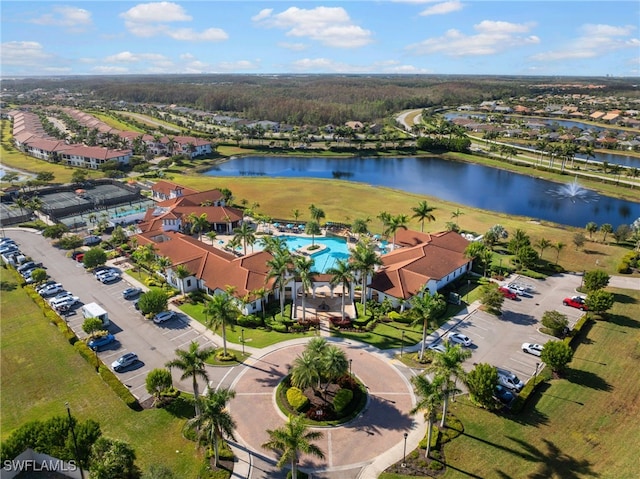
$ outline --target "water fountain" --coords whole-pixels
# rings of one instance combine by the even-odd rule
[[[576,176],[572,182],[561,186],[550,193],[559,198],[568,198],[574,203],[578,200],[588,202],[592,200],[597,199],[597,195],[581,186],[578,182]]]

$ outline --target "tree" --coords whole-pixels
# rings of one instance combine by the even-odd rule
[[[413,212],[412,218],[416,218],[420,221],[421,225],[421,232],[424,232],[424,224],[425,220],[429,222],[435,221],[435,217],[432,212],[437,208],[428,205],[427,201],[420,201],[416,207],[411,208]],[[454,217],[458,218],[459,214]]]
[[[60,224],[51,225],[44,228],[42,235],[43,237],[53,239],[58,239],[62,237],[64,233],[68,232],[69,228],[65,225],[60,223]]]
[[[436,418],[436,411],[441,405],[444,399],[442,388],[444,380],[443,376],[435,376],[432,382],[424,375],[411,376],[411,380],[418,398],[414,407],[409,413],[414,414],[420,411],[424,411],[427,422],[427,443],[426,447],[425,458],[429,457],[431,445],[433,425]]]
[[[186,266],[181,264],[177,265],[175,269],[173,269],[173,274],[177,279],[179,283],[181,292],[184,297],[185,294],[184,285],[184,281],[187,277],[192,276],[192,273],[188,270]]]
[[[485,363],[478,364],[466,375],[465,382],[468,388],[471,399],[475,402],[484,407],[491,409],[495,406],[495,402],[494,398],[495,388],[498,382],[498,373],[495,367]]]
[[[135,479],[139,476],[139,472],[135,464],[136,455],[134,449],[127,443],[123,441],[107,438],[103,436],[98,439],[93,446],[90,467],[90,479],[111,479],[115,478],[124,479]]]
[[[597,269],[585,272],[583,278],[583,286],[584,290],[588,293],[605,288],[609,283],[610,277],[605,271]]]
[[[357,234],[359,239],[362,234],[368,233],[368,223],[370,222],[370,218],[356,218],[351,226],[351,231],[356,234]]]
[[[381,265],[382,261],[375,251],[373,243],[364,238],[356,244],[351,256],[352,266],[355,271],[359,271],[361,283],[361,302],[363,306],[363,314],[366,315],[367,284],[369,274],[373,273],[376,266]]]
[[[207,444],[212,447],[214,454],[214,466],[218,467],[219,459],[219,447],[220,441],[227,437],[236,440],[233,434],[236,424],[227,407],[229,401],[235,397],[235,391],[223,388],[217,390],[209,389],[206,396],[202,399],[202,410],[200,415],[188,421],[188,426],[193,426],[199,431],[201,440],[203,437]]]
[[[118,225],[114,229],[111,236],[111,241],[114,246],[119,245],[126,243],[128,237],[122,226]]]
[[[301,453],[310,454],[319,458],[324,458],[324,454],[320,448],[311,442],[323,438],[323,433],[318,431],[310,431],[306,425],[304,416],[294,416],[290,415],[288,421],[283,428],[272,430],[267,430],[270,440],[262,445],[263,448],[268,449],[281,455],[276,465],[282,469],[287,463],[291,463],[292,479],[297,479],[297,470],[299,457]]]
[[[341,317],[343,321],[345,318],[345,308],[346,296],[350,293],[351,283],[355,280],[352,268],[348,262],[339,258],[334,265],[325,272],[331,276],[330,283],[333,287],[340,285],[342,286],[341,303]]]
[[[194,395],[195,415],[199,417],[201,410],[199,396],[198,379],[204,380],[207,385],[209,377],[205,367],[205,360],[211,356],[215,352],[215,348],[207,347],[201,349],[198,343],[194,341],[190,345],[188,350],[176,349],[177,358],[166,363],[166,367],[171,368],[175,368],[182,371],[181,380],[183,380],[191,378]]]
[[[456,220],[455,221],[456,227],[458,226],[458,218],[463,215],[464,215],[464,211],[463,213],[459,208],[456,208],[456,210],[452,212],[451,217]]]
[[[601,288],[590,293],[585,300],[585,304],[588,310],[602,316],[610,309],[614,306],[615,298],[613,294],[607,291],[602,290]]]
[[[407,229],[407,224],[409,220],[408,215],[399,214],[401,215],[392,216],[389,220],[387,227],[384,233],[386,235],[392,235],[392,250],[395,249],[396,238],[396,234],[399,229]]]
[[[497,315],[501,314],[501,309],[504,302],[504,295],[500,292],[496,283],[489,283],[491,284],[484,285],[481,289],[481,294],[480,301],[487,309],[491,314]]]
[[[551,242],[545,238],[542,238],[537,241],[535,245],[540,251],[540,257],[541,259],[544,251],[544,250],[552,246]]]
[[[91,269],[105,264],[107,260],[107,254],[103,249],[99,247],[92,248],[84,253],[83,263],[86,268]]]
[[[91,336],[98,331],[102,331],[104,327],[101,318],[90,317],[85,319],[82,325],[82,329],[87,335]]]
[[[197,215],[194,213],[192,213],[187,216],[187,220],[190,225],[190,234],[198,233],[198,239],[201,240],[203,232],[209,227],[209,223],[207,217],[207,213],[202,213],[201,215]]]
[[[606,239],[607,235],[613,232],[613,228],[611,224],[605,223],[600,226],[600,231],[603,235],[603,242],[606,242]]]
[[[41,268],[37,268],[33,270],[31,274],[31,278],[35,284],[38,284],[42,282],[47,279],[47,273],[45,269]]]
[[[442,314],[446,308],[446,303],[443,296],[438,293],[432,296],[430,292],[425,286],[418,293],[411,298],[411,315],[415,318],[411,326],[422,323],[422,335],[421,348],[419,358],[423,360],[426,344],[426,339],[430,322],[435,320],[438,316]]]
[[[146,315],[154,315],[167,309],[168,300],[167,293],[161,289],[157,288],[154,288],[140,295],[138,302],[138,306],[141,312]]]
[[[306,295],[308,290],[312,288],[315,274],[312,271],[314,264],[313,258],[302,256],[296,256],[294,259],[294,268],[301,283],[302,291],[302,317],[303,321],[306,321]],[[297,296],[297,292],[294,285],[294,296]]]
[[[321,229],[319,223],[315,220],[310,220],[312,221],[307,222],[305,226],[305,232],[306,234],[310,234],[312,237],[312,246],[316,245],[315,244],[315,236],[321,233]]]
[[[207,318],[206,326],[215,332],[220,327],[223,343],[223,355],[227,358],[227,352],[226,329],[227,324],[231,324],[237,317],[239,313],[238,309],[232,297],[226,292],[214,294],[212,298],[206,301],[203,310]]]
[[[524,230],[516,229],[514,232],[512,237],[508,244],[508,250],[513,254],[517,256],[520,249],[526,246],[530,246],[530,239]]]
[[[613,234],[615,239],[618,244],[627,240],[632,232],[631,228],[626,224],[620,224],[616,229]],[[37,209],[36,207],[31,209]]]
[[[172,387],[172,377],[169,369],[161,368],[156,368],[149,372],[145,380],[147,393],[154,395],[154,406],[160,398],[161,393]]]
[[[585,245],[586,239],[583,233],[579,232],[578,232],[573,235],[572,241],[576,247],[576,251],[577,250]]]
[[[452,345],[447,342],[445,351],[441,353],[434,353],[433,360],[424,370],[428,373],[432,373],[443,378],[442,388],[444,396],[442,417],[440,426],[445,427],[449,396],[453,395],[458,392],[456,385],[457,378],[465,379],[465,372],[462,367],[462,363],[471,356],[471,351],[464,349],[458,345]]]
[[[36,179],[41,182],[52,182],[55,178],[55,176],[53,172],[49,171],[41,171],[43,172],[39,172],[36,176]]]
[[[594,222],[588,222],[585,228],[585,229],[589,234],[589,238],[591,241],[593,233],[597,232],[598,228],[598,225]]]
[[[88,174],[89,173],[83,170],[77,169],[72,173],[71,179],[71,183],[83,183],[87,180]]]
[[[217,233],[214,231],[208,231],[205,235],[210,241],[213,246],[214,241],[217,236]]]
[[[552,245],[553,249],[557,250],[556,251],[556,258],[555,263],[557,266],[558,262],[560,253],[565,246],[566,246],[564,242],[558,241]]]
[[[285,287],[288,281],[291,268],[291,257],[290,252],[282,245],[278,246],[274,245],[268,245],[264,248],[277,248],[272,251],[273,258],[267,261],[267,265],[269,269],[267,277],[269,279],[274,279],[274,286],[278,288],[280,304],[280,312],[283,317],[284,315]]]
[[[319,224],[324,217],[325,219],[325,213],[323,209],[317,208],[314,204],[310,204],[309,208],[311,219],[315,221]]]
[[[537,252],[529,245],[522,246],[524,247],[519,248],[516,257],[517,261],[525,268],[530,268],[534,266],[537,261],[539,257]]]
[[[314,390],[320,386],[321,375],[320,375],[318,358],[312,351],[306,350],[294,359],[291,369],[291,384],[296,387],[300,388],[302,390],[308,387],[312,387]]]
[[[566,366],[573,359],[573,351],[567,343],[563,341],[548,341],[544,346],[540,357],[541,361],[550,366],[552,370],[555,374],[559,374],[564,370]]]
[[[559,337],[568,325],[569,324],[567,316],[564,314],[554,310],[549,311],[544,311],[542,318],[542,324],[551,331],[554,336]]]
[[[242,244],[245,257],[247,253],[247,245],[252,245],[256,242],[256,237],[253,229],[248,223],[244,222],[240,226],[234,229],[234,238],[237,238]]]

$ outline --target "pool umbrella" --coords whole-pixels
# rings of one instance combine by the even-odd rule
[[[75,193],[79,195],[82,194],[86,193],[86,190],[82,189],[77,189],[76,188]]]
[[[287,224],[287,228],[290,229],[291,229],[295,226],[292,224]]]

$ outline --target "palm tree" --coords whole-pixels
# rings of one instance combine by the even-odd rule
[[[227,406],[228,402],[235,397],[235,391],[228,389],[221,389],[217,390],[209,389],[202,402],[202,410],[200,415],[190,419],[187,423],[188,426],[194,426],[200,433],[200,438],[204,437],[208,445],[212,446],[214,453],[214,466],[218,466],[219,458],[219,440],[227,437],[235,440],[233,432],[236,427],[236,423],[231,416]]]
[[[458,225],[458,218],[463,215],[464,215],[464,212],[463,212],[458,208],[452,213],[451,217],[456,220],[455,223],[457,227]]]
[[[157,267],[161,270],[163,274],[166,274],[166,269],[172,266],[172,262],[170,258],[165,256],[158,256],[155,261],[156,267]]]
[[[600,232],[603,233],[603,243],[607,241],[606,240],[607,235],[613,232],[613,229],[611,224],[606,223],[600,226]]]
[[[191,272],[183,265],[178,265],[173,271],[173,275],[179,280],[180,288],[181,292],[184,297],[185,294],[184,286],[184,282],[183,280],[188,277],[191,276]]]
[[[588,222],[585,228],[589,235],[590,241],[592,238],[593,233],[597,232],[598,228],[598,225],[594,222]]]
[[[372,220],[368,218],[356,218],[353,223],[351,227],[352,232],[358,235],[358,240],[362,234],[368,233],[368,223]]]
[[[318,208],[313,204],[312,203],[309,207],[311,219],[317,222],[318,224],[324,217],[325,219],[325,213],[323,209]]]
[[[329,385],[347,373],[349,369],[349,363],[344,350],[334,345],[330,345],[325,348],[321,358],[321,370],[327,382],[325,390],[328,389]]]
[[[209,226],[209,223],[207,217],[207,213],[203,213],[199,216],[194,213],[190,213],[187,217],[187,219],[190,224],[190,234],[198,233],[198,239],[201,240],[202,234]]]
[[[302,390],[310,386],[315,392],[316,387],[320,388],[320,376],[317,357],[312,351],[306,350],[294,359],[291,370],[291,384],[296,387]]]
[[[454,394],[459,391],[456,387],[456,382],[458,378],[464,378],[465,372],[462,367],[462,363],[471,356],[471,351],[462,348],[458,345],[453,346],[447,342],[445,352],[435,354],[432,361],[425,370],[428,373],[432,373],[443,378],[442,388],[444,394],[443,409],[442,417],[440,427],[445,427],[449,396]],[[454,380],[450,380],[453,376]]]
[[[354,280],[354,276],[352,268],[348,261],[338,259],[333,267],[329,268],[326,273],[332,276],[330,282],[332,286],[342,285],[341,312],[343,322],[345,318],[345,297],[350,291],[351,284]]]
[[[561,251],[566,245],[565,243],[559,241],[552,245],[552,246],[556,251],[557,252],[555,264],[558,265],[559,255]]]
[[[215,348],[205,348],[201,349],[198,343],[194,341],[190,344],[188,352],[178,348],[175,352],[178,357],[171,361],[167,362],[165,366],[169,368],[176,368],[182,371],[181,381],[191,377],[193,386],[195,409],[195,415],[200,416],[199,391],[197,379],[201,379],[208,383],[209,377],[205,368],[205,360],[215,352]]]
[[[413,214],[412,218],[418,218],[421,223],[421,232],[425,231],[424,230],[424,221],[427,220],[428,222],[435,221],[435,216],[431,213],[437,208],[428,206],[427,201],[421,201],[417,206],[412,208]]]
[[[302,289],[302,318],[303,322],[306,321],[306,293],[312,287],[315,274],[312,271],[314,264],[313,258],[302,256],[296,256],[294,259],[294,267],[300,280]],[[294,296],[298,295],[294,284]]]
[[[247,244],[252,245],[256,242],[256,237],[253,229],[248,223],[244,222],[241,225],[233,230],[235,234],[234,238],[241,242],[243,246],[243,252],[246,257],[247,251]]]
[[[401,215],[392,216],[385,232],[385,236],[386,235],[392,234],[392,250],[396,249],[395,248],[396,238],[396,234],[399,229],[407,229],[407,224],[409,220],[408,216],[403,214],[399,214]]]
[[[272,430],[267,430],[270,440],[262,445],[263,448],[271,450],[282,455],[276,465],[282,469],[289,462],[291,465],[292,479],[297,479],[297,470],[299,455],[302,453],[310,454],[322,459],[325,455],[320,448],[310,442],[323,438],[323,433],[318,431],[310,431],[306,425],[304,416],[296,416],[290,415],[288,421],[283,428]]]
[[[321,232],[320,226],[318,222],[316,220],[312,220],[308,222],[307,222],[305,226],[305,232],[306,234],[310,234],[312,237],[312,246],[316,245],[315,244],[315,235],[320,234]]]
[[[429,325],[437,316],[443,312],[446,307],[446,303],[443,296],[440,294],[431,295],[429,290],[424,286],[420,292],[411,298],[411,311],[415,318],[412,325],[422,322],[423,326],[421,348],[419,359],[423,360],[426,344],[426,339]]]
[[[363,238],[356,245],[351,257],[352,265],[353,269],[360,272],[361,280],[361,302],[363,306],[363,314],[366,314],[367,282],[369,274],[373,273],[376,266],[382,265],[382,261],[375,251],[374,246],[371,242]]]
[[[210,231],[205,234],[205,235],[211,242],[212,246],[217,235],[218,234],[214,231]]]
[[[436,418],[436,411],[440,406],[444,400],[442,389],[443,378],[436,375],[431,383],[426,376],[418,375],[411,378],[418,399],[414,407],[409,413],[414,414],[420,411],[424,411],[427,419],[428,428],[427,431],[427,443],[426,447],[425,458],[429,457],[430,452],[433,424]]]
[[[298,209],[297,209],[293,209],[292,212],[293,218],[294,216],[294,220],[297,224],[299,217],[300,219],[301,213]]]
[[[267,266],[270,268],[267,276],[268,279],[275,278],[275,282],[274,286],[278,287],[279,291],[280,307],[281,316],[284,316],[285,287],[289,279],[288,277],[291,269],[291,257],[288,250],[285,249],[278,252],[276,252],[271,260],[267,261]]]
[[[552,246],[551,242],[545,238],[541,238],[536,242],[535,246],[539,248],[540,250],[540,257],[541,259],[544,251],[544,250]]]
[[[206,326],[215,332],[220,326],[223,345],[223,354],[226,358],[227,354],[226,324],[233,325],[232,321],[236,318],[239,313],[238,309],[232,297],[229,293],[225,292],[220,294],[215,294],[211,299],[207,300],[204,306],[203,311],[207,317]]]
[[[487,268],[491,265],[493,258],[493,250],[489,248],[484,248],[481,252],[479,258],[482,262],[483,266],[483,276],[486,277],[487,275]]]

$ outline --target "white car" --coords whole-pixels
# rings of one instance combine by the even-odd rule
[[[62,284],[58,283],[55,283],[50,285],[46,286],[38,291],[41,296],[49,296],[60,293],[64,290]]]
[[[115,281],[119,279],[120,279],[120,275],[112,271],[110,271],[97,277],[99,281],[103,283],[107,283]]]
[[[541,353],[543,349],[543,345],[542,345],[535,343],[523,343],[521,347],[524,353],[525,352],[531,354],[535,356],[541,356]]]
[[[516,283],[511,283],[507,285],[509,289],[518,295],[523,296],[527,295],[527,289],[523,286]]]
[[[175,317],[176,313],[172,311],[164,311],[155,315],[153,319],[154,323],[158,324],[163,323],[170,320]]]
[[[73,306],[79,299],[79,297],[73,296],[70,292],[66,295],[61,297],[57,297],[53,299],[50,303],[53,308],[56,309]]]
[[[435,351],[439,353],[443,353],[446,352],[446,348],[443,344],[437,343],[439,344],[432,344],[427,347],[427,349]]]
[[[470,338],[463,334],[459,333],[449,333],[448,337],[448,341],[452,343],[463,345],[463,346],[468,347],[472,345],[472,342]]]

